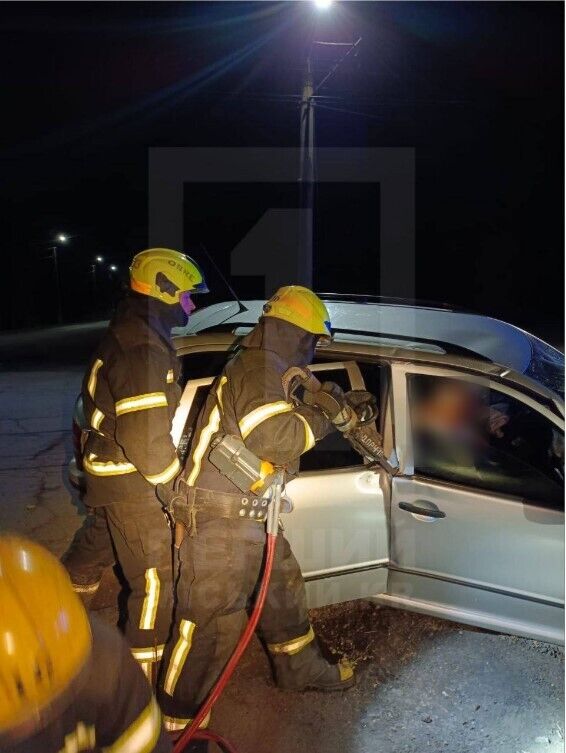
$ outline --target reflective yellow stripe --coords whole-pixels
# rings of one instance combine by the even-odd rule
[[[314,632],[311,625],[307,634],[303,636],[282,643],[274,644],[268,644],[268,648],[271,653],[292,655],[299,652],[314,639]]]
[[[164,690],[171,696],[173,695],[177,682],[192,644],[192,638],[196,625],[188,620],[181,620],[179,631],[180,634],[171,658],[167,672],[164,685]]]
[[[105,416],[99,409],[95,409],[92,414],[91,423],[92,427],[96,430],[99,430],[101,424]]]
[[[187,481],[188,486],[193,486],[199,474],[203,457],[213,435],[218,431],[220,424],[220,412],[217,405],[211,411],[207,425],[202,430],[192,458],[193,466]],[[224,385],[227,381],[227,377],[222,377],[217,389],[217,398],[218,402],[222,407],[222,392]]]
[[[94,362],[90,375],[87,386],[87,390],[91,398],[94,399],[96,389],[98,372],[103,364],[102,360],[98,359]]]
[[[149,661],[137,661],[140,667],[146,678],[151,685],[152,682],[152,672],[153,662]]]
[[[154,662],[159,661],[162,657],[164,649],[164,644],[143,648],[130,648],[133,657],[139,662],[146,661]]]
[[[104,753],[149,753],[153,751],[158,740],[161,730],[161,714],[155,698],[153,696],[150,702],[140,715],[111,746],[103,748]]]
[[[165,393],[161,392],[148,393],[123,399],[115,403],[115,407],[116,415],[119,416],[127,413],[161,407],[167,407],[168,403]]]
[[[300,413],[295,413],[296,417],[300,419],[303,423],[305,428],[305,446],[303,450],[303,453],[311,449],[315,444],[315,438],[311,428],[306,418]]]
[[[96,740],[95,727],[91,725],[87,727],[82,721],[77,723],[75,730],[65,736],[64,746],[60,749],[59,753],[78,753],[96,748]]]
[[[174,732],[182,730],[193,722],[193,718],[177,718],[163,715],[164,728],[168,731]],[[199,729],[207,728],[210,722],[211,712],[209,712],[200,724]]]
[[[273,403],[264,405],[257,408],[252,411],[239,421],[240,432],[244,440],[259,424],[272,417],[279,414],[289,412],[293,410],[293,405],[284,401],[278,401]]]
[[[111,461],[106,462],[96,460],[97,456],[91,453],[83,459],[83,463],[86,470],[93,475],[98,476],[110,476],[121,475],[136,472],[136,469],[134,465],[128,462],[118,462],[118,463]]]
[[[228,381],[226,376],[222,376],[224,377],[221,377],[220,382],[216,390],[217,399],[220,407],[221,412],[223,410],[222,395],[223,388],[225,383]]]
[[[169,385],[170,384],[174,382],[174,373],[173,369],[169,369],[166,376],[166,381]]]
[[[156,614],[159,600],[160,588],[160,582],[156,568],[150,568],[145,571],[146,589],[146,594],[144,600],[139,624],[139,628],[143,630],[150,630],[154,628]]]
[[[165,470],[158,474],[152,475],[146,475],[145,478],[151,483],[155,485],[160,484],[166,483],[174,478],[180,470],[180,462],[177,457],[173,461]]]

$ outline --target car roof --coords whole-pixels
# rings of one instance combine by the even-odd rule
[[[512,368],[520,373],[525,373],[531,360],[533,336],[514,326],[490,317],[439,308],[399,304],[325,300],[330,315],[333,330],[340,335],[360,335],[381,340],[394,340],[418,343],[425,349],[427,345],[444,347],[445,351],[465,353]],[[245,300],[240,307],[235,301],[216,304],[197,311],[192,316],[184,334],[195,334],[224,325],[226,330],[255,325],[261,315],[265,300]]]

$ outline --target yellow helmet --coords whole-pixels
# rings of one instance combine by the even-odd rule
[[[92,639],[89,622],[84,608],[79,598],[73,591],[69,577],[57,559],[41,546],[18,536],[2,535],[0,539],[0,739],[30,734],[43,726],[54,712],[72,700],[72,692],[83,675],[82,669],[86,665],[91,652]]]
[[[284,320],[313,334],[327,337],[331,337],[331,326],[329,313],[323,301],[313,292],[309,289],[301,286],[285,286],[280,288],[264,306],[263,310],[266,317],[272,317]]]
[[[167,304],[174,304],[179,303],[181,293],[186,291],[206,293],[208,290],[203,274],[197,264],[187,256],[177,251],[164,248],[152,248],[143,251],[134,256],[130,268],[130,286],[135,291],[155,298]]]

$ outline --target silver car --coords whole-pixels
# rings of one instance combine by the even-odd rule
[[[304,575],[311,608],[370,596],[379,603],[494,630],[556,643],[564,641],[564,361],[561,353],[535,337],[499,320],[440,308],[385,303],[377,300],[330,296],[326,298],[334,331],[333,343],[317,350],[313,370],[323,378],[337,382],[344,389],[367,389],[378,397],[380,412],[377,427],[394,474],[363,461],[341,436],[334,432],[301,458],[301,475],[287,486],[295,510],[282,521]],[[196,312],[175,341],[187,379],[172,433],[182,455],[189,447],[196,417],[211,383],[240,340],[259,319],[264,301],[216,304]]]

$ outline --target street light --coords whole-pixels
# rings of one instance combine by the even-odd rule
[[[116,265],[112,264],[109,266],[109,270],[113,272],[117,271],[118,269],[118,267]]]
[[[96,262],[101,263],[104,261],[104,257],[100,256],[96,256],[95,259]]]
[[[57,304],[57,320],[60,325],[63,321],[62,308],[60,279],[58,259],[58,247],[55,243],[51,248],[55,274],[55,281]],[[66,243],[68,240],[68,236],[61,233],[57,235],[55,240],[60,243]]]

